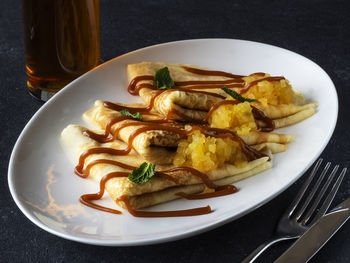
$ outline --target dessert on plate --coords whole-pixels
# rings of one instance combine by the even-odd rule
[[[233,183],[271,168],[272,164],[273,154],[286,151],[289,143],[293,141],[295,135],[277,133],[276,129],[294,124],[315,114],[317,102],[306,103],[302,94],[292,88],[288,80],[281,76],[273,77],[264,73],[254,73],[247,76],[235,75],[230,73],[202,68],[198,66],[149,62],[127,65],[127,71],[130,81],[128,88],[129,93],[140,96],[145,104],[128,104],[97,100],[93,106],[82,115],[84,119],[95,126],[97,130],[92,130],[76,125],[68,125],[61,134],[64,144],[73,151],[78,162],[74,173],[82,177],[90,176],[100,183],[100,191],[95,194],[88,194],[81,196],[80,201],[84,204],[107,212],[121,213],[115,209],[99,206],[97,200],[101,198],[105,189],[115,202],[135,216],[182,216],[206,214],[212,212],[209,206],[186,210],[155,212],[137,210],[179,198],[191,199],[202,199],[232,194],[238,190]]]

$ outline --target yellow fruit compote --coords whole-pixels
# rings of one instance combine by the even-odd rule
[[[249,102],[244,102],[237,104],[233,105],[227,104],[229,105],[222,105],[215,110],[211,115],[208,121],[210,127],[224,129],[228,129],[235,132],[239,135],[244,135],[248,134],[252,130],[258,130],[252,113],[252,109]],[[230,97],[227,97],[228,100],[234,100]]]
[[[242,151],[238,142],[233,141],[229,139],[224,139],[206,136],[199,131],[194,131],[185,139],[180,141],[173,163],[177,166],[189,166],[204,172],[212,170],[226,163],[234,164],[239,167],[247,165],[247,159],[245,155]]]
[[[173,163],[177,166],[189,166],[205,172],[212,170],[226,163],[230,163],[235,165],[241,167],[247,164],[247,160],[238,143],[229,139],[224,139],[206,136],[199,131],[194,131],[185,139],[180,141]],[[236,104],[225,104],[218,107],[210,116],[208,120],[210,127],[224,129],[228,129],[235,132],[240,136],[245,135],[254,130],[258,129],[252,112],[252,108],[249,102],[244,102]],[[243,97],[258,100],[256,103],[260,103],[266,106],[269,104],[272,105],[289,104],[293,102],[295,94],[287,79],[282,79],[275,81],[261,81],[250,87],[248,91],[243,94]],[[270,74],[260,75],[262,74],[254,75],[255,74],[243,78],[245,81],[246,85],[254,81],[265,78],[270,77]],[[235,100],[229,95],[226,100]]]
[[[265,107],[268,104],[274,105],[287,104],[293,103],[294,97],[294,93],[292,88],[287,79],[282,79],[275,81],[263,81],[259,82],[255,85],[249,88],[249,90],[242,95],[247,98],[254,99],[258,99],[260,103],[262,103]],[[259,75],[254,75],[255,74],[243,78],[246,84],[248,84],[256,80],[266,78],[271,76],[268,74],[263,75],[265,76]]]

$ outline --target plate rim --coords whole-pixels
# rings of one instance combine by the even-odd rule
[[[107,61],[82,75],[67,85],[57,93],[47,102],[39,108],[26,124],[17,139],[12,150],[8,167],[8,184],[11,195],[16,204],[23,214],[33,223],[42,229],[50,233],[65,239],[87,244],[103,246],[134,246],[155,244],[173,241],[192,236],[214,229],[239,218],[255,210],[273,199],[287,189],[305,173],[322,153],[329,142],[334,132],[338,120],[339,110],[339,101],[337,91],[333,81],[326,71],[316,63],[310,59],[293,51],[273,45],[259,42],[241,39],[219,38],[203,38],[199,39],[190,39],[180,40],[162,43],[144,47],[118,56]],[[127,56],[146,50],[168,45],[172,45],[187,42],[201,42],[204,41],[224,41],[245,42],[265,46],[298,56],[310,62],[320,70],[330,81],[335,96],[336,104],[335,118],[326,137],[314,158],[306,165],[300,174],[294,177],[290,182],[273,194],[251,207],[238,214],[224,219],[218,222],[211,223],[207,225],[199,227],[194,230],[190,230],[169,236],[160,237],[156,239],[148,238],[140,238],[137,240],[99,240],[88,237],[88,238],[79,237],[58,231],[47,226],[30,214],[20,200],[15,189],[13,180],[15,176],[13,173],[14,160],[20,146],[27,130],[31,127],[33,122],[42,115],[51,104],[54,104],[57,99],[64,95],[66,91],[77,82],[90,75],[90,73],[104,67],[108,64]]]

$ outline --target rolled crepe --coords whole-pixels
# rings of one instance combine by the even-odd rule
[[[172,164],[176,152],[176,148],[181,140],[187,137],[170,131],[158,130],[153,130],[149,131],[143,132],[136,136],[132,144],[134,150],[148,161],[157,164]],[[268,148],[274,146],[270,149],[272,153],[276,153],[284,151],[287,149],[287,144],[293,141],[294,135],[289,134],[267,133],[257,131],[253,131],[248,134],[240,137],[249,145],[253,145],[261,150],[264,146]],[[112,110],[103,106],[103,102],[99,100],[95,102],[95,106],[83,114],[84,119],[88,122],[102,129],[104,129],[109,121],[122,115],[118,111]],[[141,122],[133,120],[124,120],[113,125],[111,131],[113,133],[122,125],[129,123],[133,125],[120,129],[118,138],[127,143],[132,133],[141,128],[146,126]],[[157,119],[157,116],[144,115],[144,121]],[[161,124],[164,125],[174,125],[172,124]],[[273,144],[263,144],[268,142]],[[158,119],[162,118],[158,115]]]
[[[200,179],[188,172],[179,171],[168,174],[176,181],[161,177],[154,176],[147,182],[143,184],[135,184],[126,177],[116,177],[107,181],[106,186],[107,191],[115,202],[124,207],[124,203],[117,199],[123,196],[128,196],[132,207],[136,209],[153,205],[179,198],[175,193],[184,192],[189,194],[201,192],[205,187]],[[221,167],[207,173],[207,176],[218,185],[230,184],[248,177],[263,171],[271,167],[271,162],[268,157],[264,157],[250,162],[245,167],[237,167],[230,164],[225,164]],[[62,131],[61,137],[64,147],[67,147],[74,154],[76,163],[81,154],[91,148],[104,147],[115,149],[124,149],[127,145],[117,140],[110,143],[100,143],[83,135],[86,128],[76,125],[70,125]],[[85,159],[85,167],[94,160],[105,159],[117,161],[134,166],[138,166],[145,160],[138,155],[135,151],[131,151],[127,156],[118,156],[107,154],[92,154]],[[113,172],[130,172],[130,170],[124,169],[118,166],[104,163],[100,163],[91,167],[90,176],[95,180],[99,182],[106,174]],[[173,168],[173,165],[157,165],[156,170],[161,171]]]
[[[202,93],[192,93],[185,90],[174,90],[176,91],[169,90],[164,92],[155,99],[154,105],[154,109],[161,114],[165,116],[171,111],[175,109],[178,112],[190,118],[197,120],[203,120],[212,106],[218,102],[222,101],[222,98],[208,94]],[[207,76],[199,75],[186,71],[182,66],[187,66],[192,68],[205,69],[197,66],[191,65],[170,64],[159,62],[143,62],[136,64],[129,64],[127,67],[128,76],[130,81],[138,76],[154,76],[156,71],[164,67],[168,67],[170,74],[174,81],[180,82],[185,81],[220,81],[231,80],[232,78],[217,76]],[[148,104],[155,92],[155,89],[145,88],[140,88],[139,95],[143,101]],[[200,89],[201,91],[208,92],[214,92],[223,96],[227,96],[225,92],[221,90],[222,85],[216,85],[218,89]],[[137,84],[154,84],[154,80],[143,80]],[[181,117],[175,114],[171,117],[174,119],[181,119]],[[206,85],[210,87],[214,85]],[[237,83],[233,83],[235,86]]]
[[[165,117],[173,111],[181,114],[172,114],[171,118],[176,119],[183,119],[180,115],[184,115],[192,119],[199,121],[203,120],[210,109],[213,105],[223,100],[210,94],[194,93],[190,92],[184,88],[180,88],[173,90],[168,90],[157,96],[154,102],[154,109]],[[130,81],[136,77],[143,76],[154,76],[156,71],[164,67],[168,67],[171,77],[175,82],[192,81],[223,81],[236,80],[240,82],[225,84],[226,86],[239,92],[245,82],[241,79],[222,76],[210,76],[197,74],[187,71],[184,67],[190,67],[196,69],[208,70],[197,66],[191,65],[170,64],[159,62],[144,62],[140,63],[127,65],[127,70]],[[313,115],[316,111],[317,102],[305,103],[303,96],[300,92],[292,89],[291,99],[291,103],[285,104],[273,105],[269,104],[264,106],[262,103],[253,103],[253,105],[261,110],[270,118],[274,120],[276,128],[284,127],[301,121]],[[201,91],[227,96],[227,94],[220,89],[224,84],[204,84],[200,90]],[[145,103],[149,103],[156,91],[146,86],[139,90],[139,95]],[[154,80],[142,80],[138,84],[149,84],[154,85]],[[199,90],[192,85],[193,90]],[[209,87],[216,87],[214,90]]]

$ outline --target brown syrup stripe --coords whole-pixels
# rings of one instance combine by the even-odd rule
[[[99,134],[89,130],[84,131],[83,135],[84,135],[101,143],[111,142],[117,139],[120,131],[121,130],[126,127],[131,126],[139,126],[146,125],[150,123],[162,124],[175,125],[179,125],[179,124],[172,122],[168,121],[167,119],[157,120],[142,121],[132,120],[128,117],[120,119],[120,117],[116,117],[108,122],[104,134]],[[122,124],[112,131],[111,127],[115,124],[121,121],[127,119],[132,121],[128,122]],[[113,137],[108,135],[113,134]]]
[[[134,210],[131,205],[128,197],[127,196],[123,196],[118,199],[118,201],[124,202],[128,210],[133,216],[138,217],[174,217],[193,216],[202,215],[211,213],[212,211],[210,206],[201,207],[190,209],[185,210],[167,211],[158,211],[160,212]]]
[[[241,78],[245,76],[241,75],[237,75],[221,71],[204,70],[190,67],[186,66],[182,66],[182,68],[189,72],[190,72],[194,74],[202,75],[213,76],[219,76],[236,79],[237,78]]]
[[[92,202],[93,200],[97,200],[101,199],[104,193],[105,189],[105,185],[107,181],[113,178],[118,177],[127,177],[129,173],[121,172],[115,172],[107,174],[101,179],[100,184],[100,190],[98,193],[92,194],[85,194],[80,197],[79,201],[83,204],[92,208],[103,211],[116,214],[120,214],[122,213],[118,210],[113,209],[98,205]]]

